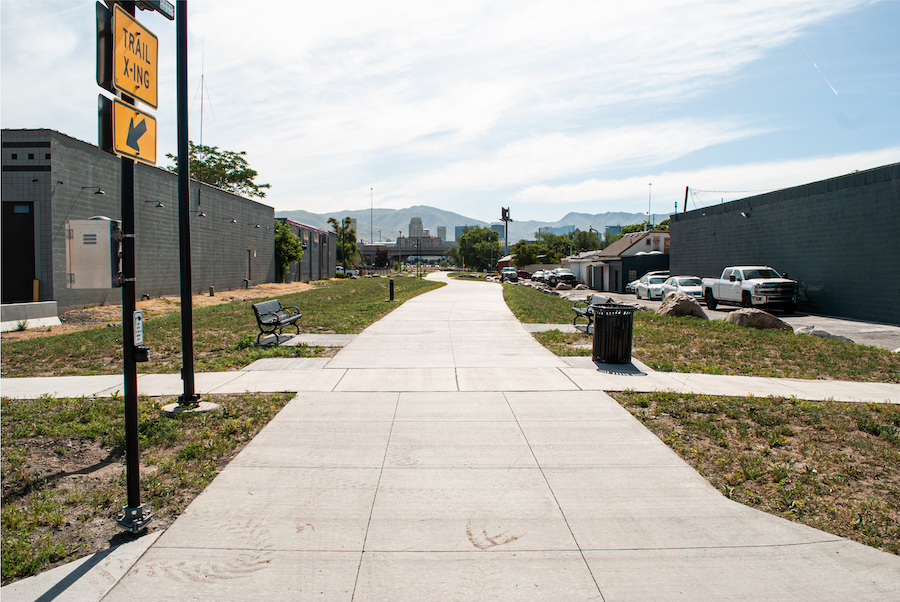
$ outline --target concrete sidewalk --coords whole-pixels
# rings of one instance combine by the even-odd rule
[[[899,402],[897,385],[663,374],[636,367],[595,366],[588,358],[559,359],[539,345],[506,308],[499,285],[454,281],[448,286],[409,301],[348,343],[331,360],[266,360],[238,373],[198,374],[198,389],[204,392],[283,390],[300,392],[108,591],[68,599],[139,600],[308,600],[798,600],[900,600],[900,558],[727,500],[609,396],[603,390],[672,390]],[[80,579],[62,588],[44,575],[2,589],[3,600],[66,599]],[[57,382],[61,396],[73,389],[109,395],[121,384],[110,376]],[[145,375],[138,380],[141,394],[179,393],[178,375]],[[32,379],[2,380],[3,395],[25,395]]]

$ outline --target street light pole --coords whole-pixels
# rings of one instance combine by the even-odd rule
[[[651,228],[650,220],[651,218],[650,209],[651,211],[651,201],[652,183],[648,183],[648,225],[647,230],[649,231]]]
[[[373,217],[373,188],[370,188],[370,244],[374,244],[373,231],[374,218]]]

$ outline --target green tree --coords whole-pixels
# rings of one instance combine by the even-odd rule
[[[459,257],[459,250],[457,245],[453,245],[446,251],[446,255],[448,258],[450,263],[455,266],[459,267],[463,266]]]
[[[350,268],[352,264],[357,262],[359,250],[356,238],[356,232],[351,218],[347,216],[340,223],[334,217],[328,218],[328,223],[332,226],[333,230],[337,235],[337,260],[345,269]]]
[[[275,219],[275,228],[274,241],[276,272],[276,280],[279,282],[285,282],[290,264],[298,262],[302,259],[303,254],[302,241],[292,233],[290,225]]]
[[[540,253],[536,244],[530,244],[523,239],[513,245],[512,252],[514,265],[519,269],[521,269],[528,265],[537,263],[537,257]]]
[[[533,243],[521,240],[513,246],[514,264],[520,268],[533,264],[553,264],[558,263],[560,256],[568,254],[569,246],[572,241],[564,236],[555,235],[551,233],[535,233],[539,240]],[[557,251],[550,248],[547,243],[548,239],[561,250]]]
[[[271,188],[271,184],[257,184],[253,181],[259,173],[251,168],[245,158],[246,151],[237,152],[221,150],[217,147],[204,145],[196,145],[189,140],[190,174],[193,179],[206,183],[235,194],[252,197],[264,198],[266,193],[262,190]],[[177,173],[178,169],[177,165],[178,157],[167,152],[166,157],[176,162],[167,168],[170,172]]]
[[[622,238],[623,234],[621,232],[617,233],[612,233],[606,232],[603,236],[603,244],[602,249],[607,247],[614,242]]]
[[[571,233],[573,237],[575,245],[574,249],[576,252],[581,251],[592,251],[602,248],[601,239],[599,233],[588,230],[589,231],[579,231]]]
[[[543,246],[546,250],[543,254],[547,254],[547,262],[552,263],[558,262],[560,256],[566,256],[577,250],[573,232],[566,235],[559,235],[548,232],[535,232],[536,243]]]
[[[389,252],[387,248],[382,247],[378,247],[376,250],[375,261],[374,266],[380,268],[386,267],[390,265],[390,261]]]
[[[497,232],[485,227],[472,226],[464,228],[458,242],[458,257],[466,268],[475,270],[492,269],[494,264],[501,258],[499,236]]]

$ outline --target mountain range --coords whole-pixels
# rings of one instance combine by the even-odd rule
[[[401,231],[404,237],[409,235],[409,225],[411,218],[418,217],[422,219],[424,229],[429,230],[430,236],[437,236],[438,225],[447,227],[447,240],[455,240],[455,226],[490,226],[487,222],[463,216],[453,212],[422,205],[401,209],[352,210],[318,214],[303,210],[276,211],[276,217],[286,217],[323,230],[331,230],[327,220],[332,217],[339,221],[348,216],[357,220],[357,238],[368,242],[373,239],[379,242],[394,241]],[[593,214],[571,212],[555,222],[529,221],[510,221],[508,241],[510,245],[522,239],[533,240],[540,228],[574,226],[579,230],[586,231],[592,228],[602,234],[607,226],[620,226],[645,222],[645,214],[639,213],[612,212]]]

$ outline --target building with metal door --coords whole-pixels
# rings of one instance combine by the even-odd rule
[[[2,303],[56,301],[60,311],[94,305],[122,303],[120,288],[73,289],[67,265],[67,222],[101,216],[118,221],[121,213],[121,160],[97,147],[52,130],[2,130]],[[227,290],[274,280],[274,211],[271,207],[192,180],[190,185],[192,288],[196,295],[213,288]],[[164,169],[135,164],[136,275],[136,295],[154,297],[180,294],[177,175]]]

